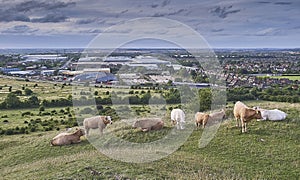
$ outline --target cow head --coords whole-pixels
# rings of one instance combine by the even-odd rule
[[[171,122],[174,126],[175,125],[178,123],[174,120],[171,120]]]
[[[255,113],[254,118],[258,119],[262,119],[261,111],[259,110],[255,110]]]
[[[103,121],[105,125],[110,124],[112,124],[111,116],[105,116]]]
[[[81,129],[76,128],[76,132],[74,134],[78,135],[79,137],[85,135],[85,130],[80,128]]]

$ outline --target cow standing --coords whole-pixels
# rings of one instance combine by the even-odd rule
[[[173,109],[171,112],[171,120],[174,125],[176,125],[176,128],[179,129],[184,129],[185,119],[185,112],[184,114],[183,110],[179,109]]]
[[[251,121],[253,119],[260,119],[262,118],[260,110],[256,110],[248,107],[243,103],[239,101],[237,103],[236,101],[233,112],[236,120],[236,126],[240,127],[240,123],[241,121],[242,129],[242,133],[247,132],[247,126],[246,128],[247,123]]]
[[[103,130],[107,125],[108,124],[112,124],[112,121],[110,116],[93,116],[95,117],[85,118],[83,122],[83,123],[86,133],[87,137],[89,134],[89,130],[92,129],[96,129],[98,128],[100,132],[100,136],[101,135],[103,134]]]

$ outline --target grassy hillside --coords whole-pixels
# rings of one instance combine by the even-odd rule
[[[205,147],[200,149],[198,145],[203,129],[195,129],[185,143],[174,153],[160,160],[150,163],[139,164],[116,161],[105,156],[99,152],[84,137],[81,144],[59,147],[51,147],[49,141],[60,132],[74,124],[74,109],[65,107],[50,108],[46,107],[44,111],[40,111],[39,108],[27,109],[0,110],[0,131],[11,129],[24,129],[25,133],[17,135],[0,135],[0,142],[1,157],[0,166],[0,179],[134,179],[298,179],[300,172],[299,168],[300,146],[300,117],[299,113],[300,103],[296,104],[261,101],[250,101],[245,103],[250,106],[258,106],[269,109],[277,108],[287,112],[288,117],[285,121],[279,122],[264,121],[260,122],[252,121],[248,126],[248,134],[241,134],[241,129],[235,127],[235,122],[232,116],[233,103],[229,103],[227,108],[228,118],[222,124],[213,140]],[[19,90],[23,87],[31,89],[35,95],[42,99],[56,99],[60,97],[66,98],[72,91],[72,87],[47,83],[19,81],[1,78],[0,102],[9,94],[9,87],[12,86],[12,92]],[[167,116],[163,118],[166,122],[166,127],[161,131],[144,133],[130,128],[130,126],[119,129],[112,125],[107,128],[107,133],[111,132],[129,142],[148,142],[155,141],[169,132],[172,127]],[[149,107],[136,105],[132,107],[140,117],[148,113],[156,113],[162,107],[156,107],[150,112]],[[104,97],[110,89],[102,88],[97,90]],[[27,99],[27,96],[22,95],[19,99]]]
[[[289,115],[285,121],[279,122],[264,121],[260,122],[252,121],[248,127],[249,132],[245,134],[241,134],[241,130],[235,127],[235,123],[230,115],[227,121],[223,122],[214,139],[205,148],[199,149],[198,147],[199,139],[203,131],[202,129],[195,129],[192,134],[184,144],[176,152],[165,158],[151,163],[138,164],[122,162],[110,159],[99,152],[85,139],[79,144],[61,147],[50,147],[49,140],[56,135],[58,131],[37,132],[23,135],[1,136],[0,141],[1,156],[0,167],[0,175],[2,179],[128,179],[202,179],[298,179],[300,172],[299,168],[300,162],[300,121],[299,112],[300,104],[277,103],[258,101],[252,102],[246,102],[249,106],[258,105],[264,108],[278,108],[286,111]],[[126,131],[119,132],[118,136],[122,136],[129,141],[138,142],[143,138],[157,138],[157,132],[142,133],[129,129]],[[233,106],[229,103],[229,109]]]

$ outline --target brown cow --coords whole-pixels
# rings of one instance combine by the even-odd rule
[[[196,126],[199,127],[201,124],[204,129],[205,127],[205,126],[207,123],[209,116],[209,114],[200,112],[197,112],[195,115]]]
[[[242,133],[247,132],[247,128],[246,126],[247,122],[250,122],[250,120],[255,119],[262,119],[261,112],[260,110],[255,110],[246,106],[245,104],[239,101],[237,103],[236,101],[233,112],[236,120],[236,126],[239,127],[240,127],[239,118],[242,126]]]
[[[223,108],[221,111],[212,113],[210,114],[198,112],[195,115],[196,125],[198,128],[201,124],[204,129],[205,127],[208,122],[212,123],[220,121],[224,119],[225,119],[226,116],[225,111]]]
[[[142,131],[147,132],[145,131],[157,130],[161,130],[163,128],[164,124],[164,123],[161,119],[157,118],[145,118],[143,119],[137,120],[133,125],[134,128],[141,128]]]
[[[77,131],[73,133],[66,133],[66,132],[58,134],[58,135],[53,138],[50,142],[51,145],[54,146],[59,146],[72,144],[81,142],[80,137],[84,135],[85,134],[83,129],[77,129]]]

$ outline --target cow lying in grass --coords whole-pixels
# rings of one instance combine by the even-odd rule
[[[238,100],[235,104],[233,112],[236,120],[236,126],[240,127],[240,123],[241,121],[242,129],[242,133],[247,132],[247,126],[246,128],[247,123],[251,121],[253,119],[262,119],[261,112],[260,110],[256,110],[248,107],[243,103],[239,101]]]
[[[159,118],[144,118],[146,119],[141,119],[136,121],[133,125],[134,128],[139,128],[143,131],[145,132],[153,130],[161,130],[163,128],[164,124],[164,122]]]
[[[84,135],[85,134],[83,129],[77,129],[76,132],[72,133],[66,133],[68,132],[61,133],[54,137],[50,142],[51,145],[53,146],[57,146],[68,145],[77,143],[81,142],[80,137]]]
[[[254,107],[253,109],[262,111],[261,112],[262,118],[262,120],[266,120],[277,121],[284,120],[287,116],[288,115],[284,112],[280,110],[276,109],[270,110],[262,109],[258,107]]]
[[[212,113],[211,114],[199,112],[198,111],[195,115],[196,126],[199,127],[201,124],[204,129],[206,125],[208,123],[213,123],[221,121],[221,120],[225,119],[226,116],[225,111],[223,108],[221,111]]]
[[[103,133],[104,128],[108,125],[106,124],[112,124],[112,121],[110,116],[93,116],[95,117],[85,118],[83,122],[83,123],[86,133],[87,137],[89,134],[89,130],[91,129],[95,129],[99,128],[100,134],[101,136]]]
[[[171,112],[171,120],[173,125],[176,125],[176,128],[179,129],[184,129],[185,119],[185,112],[184,114],[183,110],[179,109],[173,109]]]

